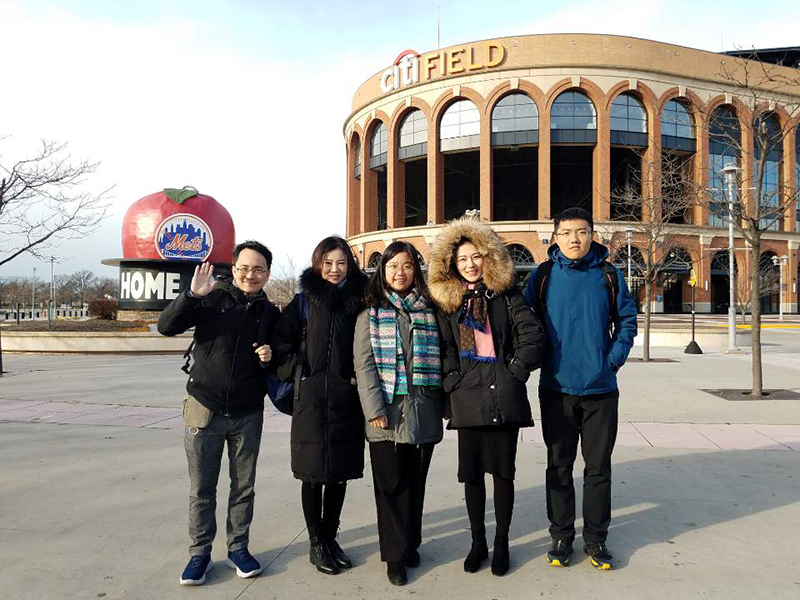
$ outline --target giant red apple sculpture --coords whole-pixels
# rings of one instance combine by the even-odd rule
[[[188,187],[181,189],[166,188],[162,191],[144,197],[130,206],[123,219],[122,234],[123,258],[130,259],[180,260],[230,263],[235,239],[235,228],[231,217],[227,210],[211,196],[200,194],[195,188]]]

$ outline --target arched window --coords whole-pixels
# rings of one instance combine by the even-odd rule
[[[538,110],[533,100],[524,93],[511,93],[500,99],[493,109],[491,122],[492,146],[513,146],[538,144]]]
[[[463,99],[455,102],[448,107],[442,116],[440,126],[440,146],[442,152],[480,147],[480,114],[475,104],[471,100]]]
[[[360,138],[356,137],[353,143],[352,150],[355,154],[354,159],[354,171],[353,175],[356,179],[360,179],[361,173],[361,147]]]
[[[673,150],[681,152],[696,152],[696,133],[694,119],[689,109],[680,100],[672,99],[665,104],[661,114],[661,130],[662,148],[666,150]]]
[[[779,230],[781,225],[780,212],[770,209],[779,206],[781,190],[781,176],[783,156],[783,133],[780,125],[774,113],[758,116],[755,123],[754,146],[753,187],[757,187],[759,183],[759,163],[764,156],[764,169],[761,184],[761,192],[760,213],[765,216],[760,221],[760,228],[767,230]]]
[[[515,268],[515,279],[518,286],[522,287],[535,265],[535,261],[531,252],[524,246],[520,244],[509,244],[507,247]]]
[[[595,106],[586,95],[578,91],[566,91],[559,95],[554,102],[551,111],[551,142],[556,143],[595,143],[597,123]]]
[[[480,209],[480,114],[475,104],[471,100],[463,99],[454,102],[448,106],[441,117],[439,135],[444,174],[444,219],[448,220],[462,216],[468,211]]]
[[[421,110],[415,109],[405,116],[400,125],[399,133],[398,158],[403,160],[427,155],[427,134],[428,130],[427,119]]]
[[[664,266],[662,270],[676,272],[689,272],[692,268],[693,261],[688,251],[682,247],[678,246],[671,249],[664,258]]]
[[[634,95],[625,93],[618,96],[614,99],[611,108],[610,126],[611,130],[611,144],[647,147],[647,114],[641,102]]]
[[[711,273],[713,275],[722,275],[729,276],[729,250],[721,250],[716,252],[713,256],[710,267]],[[738,275],[738,265],[735,259],[734,262],[734,276]]]
[[[538,182],[538,109],[532,99],[524,93],[516,92],[502,97],[493,108],[491,123],[493,186],[493,217],[495,221],[534,220],[537,214]]]
[[[375,271],[379,265],[382,255],[381,253],[376,251],[371,254],[368,261],[365,271],[371,273]]]
[[[374,169],[383,166],[387,165],[388,147],[388,142],[387,129],[384,123],[381,122],[373,131],[370,141],[370,168]]]
[[[637,276],[644,270],[645,262],[641,250],[635,246],[631,246],[631,270],[633,275]],[[621,270],[623,274],[627,274],[628,256],[627,245],[622,245],[615,254],[612,260],[612,264]]]
[[[597,138],[597,122],[595,106],[585,94],[576,90],[570,90],[562,93],[556,98],[550,110],[551,143],[550,158],[551,214],[557,214],[568,208],[579,207],[592,214],[593,208],[594,180],[593,169],[593,153]]]
[[[728,164],[738,165],[741,148],[741,132],[738,117],[734,109],[729,105],[718,106],[712,113],[709,122],[709,186],[713,191],[715,197],[710,207],[709,226],[725,227],[729,221],[726,216],[728,204],[725,191],[726,187],[725,177],[721,170]]]

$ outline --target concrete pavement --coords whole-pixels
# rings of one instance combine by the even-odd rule
[[[372,598],[524,598],[586,596],[594,598],[799,598],[800,572],[793,560],[800,516],[800,401],[729,402],[697,390],[701,388],[749,386],[749,355],[683,355],[679,350],[657,348],[653,355],[678,361],[649,364],[632,362],[623,369],[620,438],[614,457],[614,513],[609,544],[619,562],[616,571],[601,573],[592,569],[577,546],[573,566],[563,570],[547,567],[544,557],[549,541],[544,502],[545,452],[537,428],[525,431],[519,451],[515,513],[512,525],[512,571],[504,578],[493,577],[487,567],[475,575],[464,574],[461,565],[470,542],[462,489],[455,480],[456,443],[449,438],[436,447],[428,488],[421,567],[410,572],[410,585],[400,589],[389,585],[379,559],[369,465],[364,479],[349,484],[340,539],[357,564],[353,570],[335,577],[319,575],[309,563],[297,481],[289,473],[288,420],[272,412],[267,415],[258,476],[256,510],[249,548],[268,568],[258,579],[239,580],[224,565],[225,475],[220,482],[219,533],[212,558],[218,562],[203,588],[183,589],[176,582],[186,560],[187,475],[177,414],[185,378],[179,357],[6,355],[0,387],[0,598],[46,599],[99,598]],[[800,387],[800,336],[793,331],[771,330],[766,334],[765,381],[768,387]],[[576,466],[576,481],[580,506],[581,465]],[[493,525],[491,500],[487,524]]]

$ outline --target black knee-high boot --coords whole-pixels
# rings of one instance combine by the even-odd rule
[[[484,480],[482,478],[477,480],[465,483],[465,496],[472,537],[472,543],[471,548],[464,562],[464,571],[472,573],[477,572],[483,561],[488,558],[488,550],[485,532],[485,510],[486,492]]]
[[[491,568],[493,574],[500,576],[504,575],[508,572],[510,564],[509,547],[509,530],[513,511],[514,495],[514,481],[494,476],[494,496],[495,514],[497,523]]]

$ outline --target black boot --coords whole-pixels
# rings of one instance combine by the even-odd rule
[[[320,530],[310,526],[308,529],[310,544],[309,558],[311,563],[321,572],[325,574],[337,574],[341,571],[332,557],[325,539]]]
[[[465,572],[474,573],[480,569],[482,562],[488,558],[488,549],[485,536],[485,529],[472,532],[472,545],[469,553],[464,562],[464,568]]]
[[[499,576],[505,575],[508,572],[510,560],[509,553],[509,541],[507,535],[496,535],[494,543],[493,556],[491,566],[492,574]]]
[[[325,531],[327,545],[334,563],[341,569],[348,569],[353,567],[352,562],[340,546],[336,540],[339,523],[328,523],[323,526]]]
[[[407,573],[403,562],[390,562],[387,563],[387,576],[391,584],[398,586],[404,586],[407,582]]]

